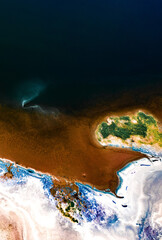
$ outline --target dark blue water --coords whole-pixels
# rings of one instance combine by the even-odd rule
[[[39,85],[45,85],[46,89],[37,100],[38,103],[58,107],[67,108],[71,107],[76,109],[88,102],[104,96],[116,94],[120,91],[126,92],[136,88],[151,89],[155,87],[160,88],[162,76],[162,3],[158,0],[138,0],[134,1],[130,0],[102,0],[98,1],[94,0],[77,1],[51,0],[44,1],[32,0],[18,0],[12,1],[1,0],[0,7],[0,101],[11,102],[19,101],[24,93],[23,86],[31,88],[30,83],[35,82]]]

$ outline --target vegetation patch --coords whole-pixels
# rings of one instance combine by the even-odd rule
[[[136,115],[132,116],[111,117],[107,119],[107,122],[102,122],[99,126],[97,131],[97,135],[100,142],[102,139],[106,139],[110,136],[114,136],[121,139],[125,141],[126,140],[131,138],[134,136],[139,136],[141,139],[139,141],[144,143],[149,142],[152,146],[152,144],[157,143],[161,146],[162,144],[162,133],[160,133],[158,127],[156,119],[153,116],[145,114],[146,113],[139,111]]]

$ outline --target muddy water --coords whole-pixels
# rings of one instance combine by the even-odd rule
[[[143,154],[129,150],[110,148],[102,148],[97,142],[94,137],[94,131],[96,124],[99,119],[93,119],[88,116],[71,116],[61,115],[56,118],[52,114],[45,115],[37,112],[7,108],[1,107],[0,114],[0,157],[9,159],[23,166],[36,169],[36,170],[56,176],[65,178],[72,182],[77,181],[89,184],[92,186],[102,190],[109,188],[114,191],[118,184],[118,180],[116,172],[129,162],[143,157]]]

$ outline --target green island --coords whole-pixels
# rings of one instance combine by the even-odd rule
[[[130,145],[130,144],[134,142],[138,144],[147,144],[151,145],[156,144],[161,147],[162,147],[162,134],[159,130],[158,123],[156,119],[152,116],[148,115],[141,111],[137,112],[139,113],[129,116],[111,117],[107,117],[107,121],[103,122],[97,127],[96,134],[98,141],[102,144],[110,144],[119,139],[122,143],[126,143]]]

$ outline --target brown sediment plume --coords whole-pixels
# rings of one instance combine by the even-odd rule
[[[144,157],[144,155],[138,152],[134,152],[130,150],[110,148],[103,148],[97,144],[97,141],[93,140],[91,132],[94,124],[94,120],[84,116],[79,118],[75,117],[62,115],[57,119],[52,115],[44,115],[40,113],[22,110],[6,108],[1,107],[0,114],[0,157],[9,159],[25,167],[33,168],[36,170],[56,176],[61,177],[73,182],[77,181],[88,184],[101,190],[109,188],[114,192],[118,184],[118,179],[116,172],[131,161]]]
[[[31,111],[23,109],[17,109],[6,107],[0,107],[0,157],[9,159],[25,167],[29,167],[41,172],[48,173],[54,176],[68,181],[73,183],[76,181],[88,184],[101,190],[109,188],[114,192],[118,184],[118,178],[116,172],[130,162],[145,156],[144,154],[125,149],[121,149],[106,147],[102,147],[97,141],[95,137],[95,131],[96,127],[104,117],[112,115],[119,115],[143,109],[147,110],[160,120],[162,118],[160,109],[161,103],[161,97],[156,93],[151,93],[131,92],[118,96],[112,100],[98,103],[95,107],[87,108],[69,115],[63,114],[56,118],[53,114],[43,114],[35,111]]]

